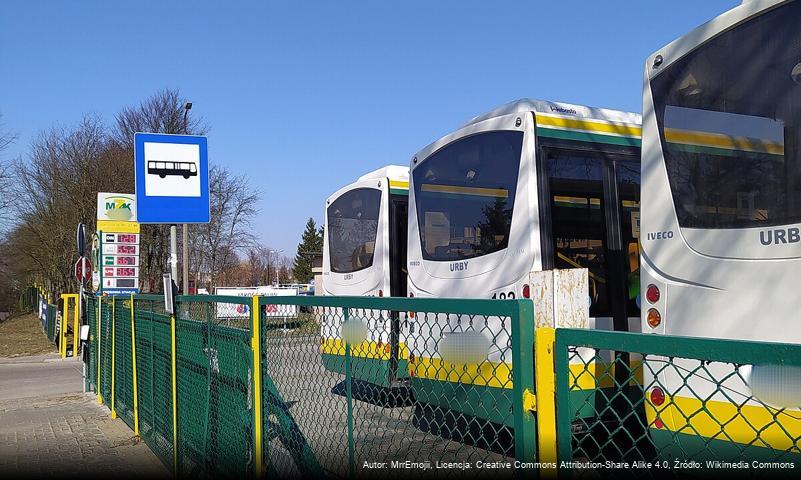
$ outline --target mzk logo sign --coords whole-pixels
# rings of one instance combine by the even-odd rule
[[[98,220],[119,221],[125,221],[127,222],[136,221],[135,199],[134,195],[107,193],[99,193],[97,208]]]
[[[111,197],[106,200],[105,211],[106,216],[115,220],[130,220],[133,214],[132,209],[132,200],[122,197]]]

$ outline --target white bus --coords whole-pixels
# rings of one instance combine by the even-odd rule
[[[357,181],[338,190],[327,199],[324,232],[322,291],[324,295],[351,296],[385,296],[406,297],[406,252],[408,193],[408,167],[390,165],[361,176]],[[398,377],[405,377],[407,371],[405,347],[399,340],[399,318],[385,318],[377,311],[367,316],[370,332],[376,332],[376,337],[353,350],[353,377],[386,387],[391,386]],[[322,336],[321,352],[324,364],[329,370],[344,373],[345,348],[339,333],[345,312],[327,312],[321,320]]]
[[[589,295],[589,328],[639,331],[639,280],[640,118],[638,114],[561,103],[524,99],[508,104],[479,117],[419,151],[412,160],[409,205],[409,296],[507,299],[534,297],[532,282],[538,271],[561,269],[586,269],[582,304]],[[512,329],[500,319],[453,319],[433,321],[417,316],[404,333],[410,346],[411,380],[415,395],[443,381],[439,337],[463,330],[477,330],[493,343],[487,362],[457,377],[463,382],[471,378],[476,389],[484,389],[489,401],[498,402],[512,386],[510,379],[511,350],[506,345]],[[470,402],[456,401],[444,408],[469,408]]]
[[[642,200],[642,330],[655,334],[797,343],[801,342],[797,280],[801,267],[801,28],[801,1],[747,1],[655,52],[646,60],[643,97]],[[700,407],[700,398],[712,398],[704,406],[710,417],[666,410],[658,420],[651,409],[649,421],[665,430],[696,433],[677,437],[683,452],[695,446],[727,443],[703,436],[713,435],[736,444],[788,449],[801,437],[801,413],[796,409],[777,414],[750,400],[752,382],[764,371],[756,368],[733,376],[729,365],[712,364],[708,367],[717,378],[729,377],[722,385],[695,374],[686,379],[674,368],[663,370],[657,381],[668,390],[652,396],[660,401],[666,396],[690,412]],[[707,424],[726,425],[724,433],[710,431]],[[763,430],[775,417],[782,425]],[[730,423],[737,410],[743,417]],[[786,371],[786,380],[799,377]],[[767,375],[782,375],[768,368]]]

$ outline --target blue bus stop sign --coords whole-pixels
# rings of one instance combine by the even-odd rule
[[[135,187],[137,206],[137,219],[139,223],[156,224],[209,223],[210,216],[207,138],[202,136],[136,133],[134,137],[135,151]]]

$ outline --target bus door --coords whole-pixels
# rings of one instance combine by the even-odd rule
[[[407,238],[408,216],[408,197],[400,195],[390,195],[389,218],[389,256],[390,296],[395,297],[406,297],[407,293]]]
[[[539,159],[540,195],[543,262],[543,269],[561,268],[588,268],[590,315],[595,321],[596,328],[628,331],[629,265],[628,249],[631,235],[624,236],[621,231],[622,215],[616,174],[617,158],[597,151],[556,147],[541,147]],[[628,193],[627,202],[635,201]],[[628,226],[628,234],[633,230]]]
[[[618,194],[618,202],[620,209],[620,223],[622,246],[626,258],[624,271],[626,288],[626,314],[629,319],[629,327],[635,327],[638,333],[640,329],[640,244],[639,240],[640,230],[640,203],[641,165],[638,158],[619,157],[614,160],[614,171]]]
[[[390,195],[389,208],[389,257],[390,297],[407,297],[407,238],[408,216],[408,196],[398,195]],[[391,345],[390,366],[390,378],[396,380],[398,371],[398,360],[400,352],[400,330],[401,320],[399,312],[393,311],[391,315],[391,328],[390,341]]]

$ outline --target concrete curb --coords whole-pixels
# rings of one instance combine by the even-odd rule
[[[29,356],[11,357],[0,357],[0,365],[19,364],[45,363],[67,361],[73,361],[78,359],[69,356],[67,359],[61,359],[58,353],[49,353],[49,354]]]

